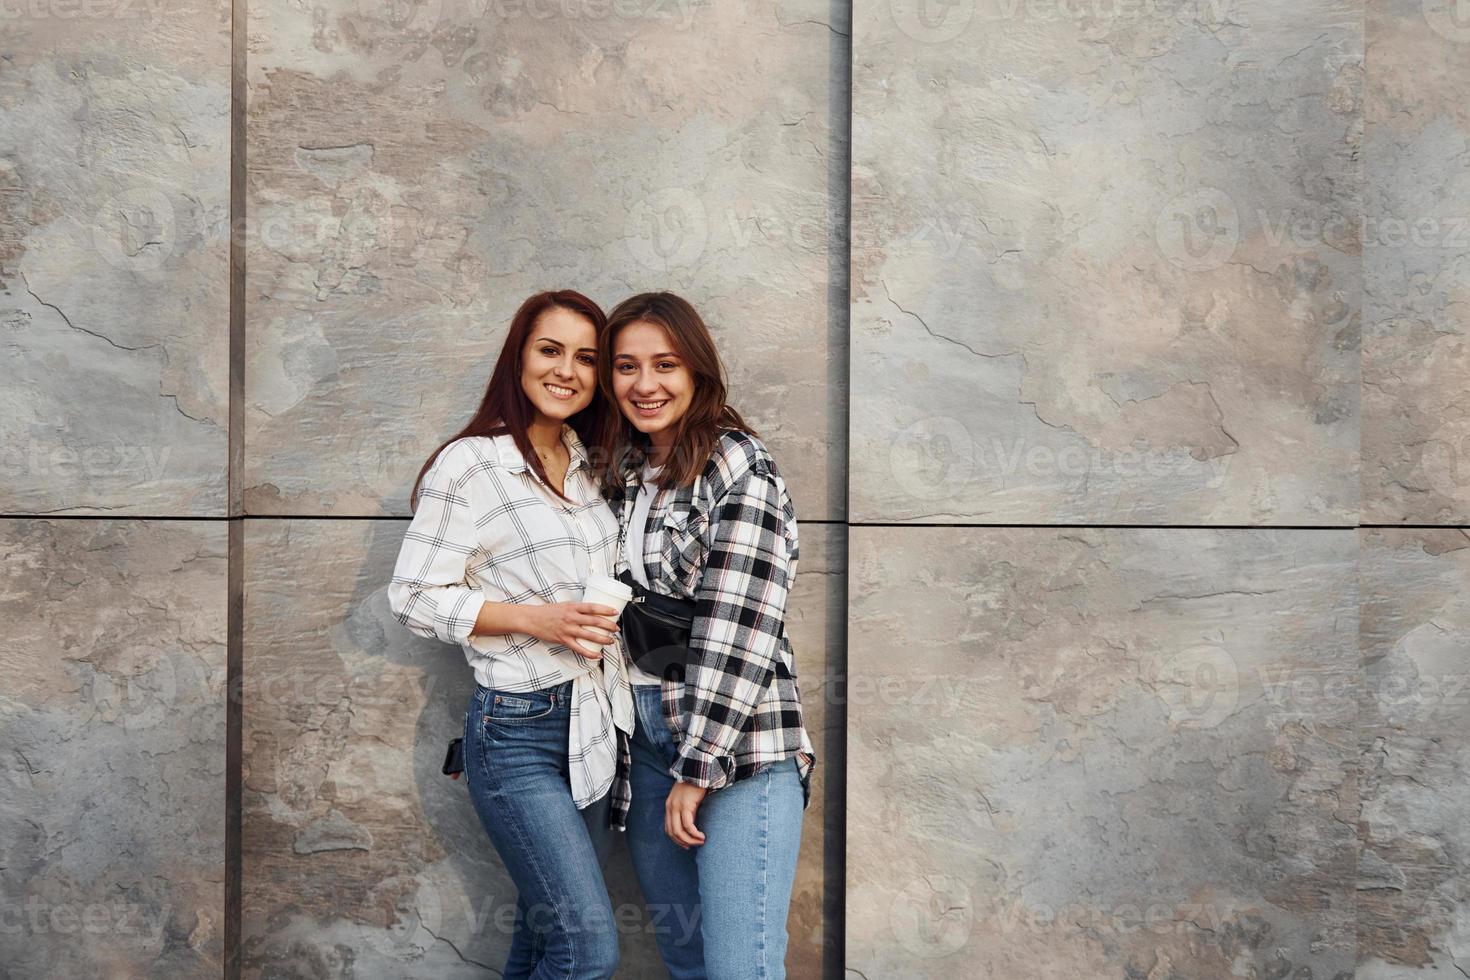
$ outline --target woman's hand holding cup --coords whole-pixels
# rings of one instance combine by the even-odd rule
[[[632,599],[633,593],[629,586],[611,576],[594,574],[584,583],[583,602],[589,604],[596,604],[596,608],[605,609],[615,620],[619,617],[626,603]],[[591,658],[601,657],[601,645],[612,642],[613,636],[593,640],[597,648],[595,652],[589,650],[585,655]]]
[[[602,657],[601,647],[610,642],[618,631],[616,620],[619,610],[597,603],[585,602],[567,602],[525,606],[526,632],[551,644],[565,646],[590,659],[598,659]]]

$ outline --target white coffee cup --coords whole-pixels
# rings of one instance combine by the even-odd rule
[[[589,577],[584,587],[582,602],[595,604],[612,608],[616,611],[612,618],[617,619],[625,605],[632,599],[633,595],[630,587],[614,578],[604,575],[594,575]],[[579,640],[577,645],[590,654],[596,655],[601,652],[600,647],[590,648],[586,645],[591,641]],[[610,636],[608,642],[613,641]]]

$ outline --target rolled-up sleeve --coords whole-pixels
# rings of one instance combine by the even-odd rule
[[[717,506],[712,538],[697,594],[684,689],[685,728],[676,760],[669,770],[677,779],[714,790],[726,784],[735,772],[734,749],[745,723],[763,699],[781,655],[784,616],[793,568],[784,529],[781,493],[775,476],[763,468],[753,468],[737,480]]]
[[[389,605],[397,620],[416,634],[460,645],[470,636],[484,600],[483,593],[467,584],[467,562],[475,550],[475,516],[466,479],[455,479],[445,467],[438,463],[425,475],[415,513],[405,533],[388,592]]]

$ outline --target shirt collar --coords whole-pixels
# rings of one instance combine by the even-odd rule
[[[562,438],[570,453],[570,462],[568,470],[568,474],[580,468],[588,467],[588,458],[584,445],[575,431],[570,425],[563,423]]]
[[[569,424],[563,423],[561,430],[561,440],[569,451],[570,459],[567,475],[588,465],[588,459],[584,445],[575,431]],[[529,464],[517,447],[513,438],[507,434],[506,438],[497,440],[497,449],[500,462],[510,472],[517,473],[529,470]]]

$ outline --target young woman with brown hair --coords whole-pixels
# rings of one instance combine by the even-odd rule
[[[428,457],[410,498],[415,507],[387,594],[393,611],[407,629],[461,646],[478,682],[464,718],[465,771],[472,803],[518,890],[516,920],[504,978],[609,978],[618,962],[617,932],[601,868],[628,806],[628,739],[633,727],[633,703],[615,634],[614,609],[579,602],[587,578],[612,573],[619,527],[602,497],[585,447],[603,423],[605,402],[597,395],[598,334],[605,318],[595,303],[573,290],[533,295],[517,310],[480,407],[468,425]]]
[[[653,675],[628,661],[638,719],[632,741],[632,802],[627,833],[633,862],[656,925],[661,954],[674,980],[783,978],[787,916],[815,753],[803,723],[794,658],[784,622],[798,557],[797,524],[787,488],[768,449],[727,400],[720,360],[710,333],[692,305],[668,292],[632,296],[613,310],[600,335],[599,384],[623,416],[605,429],[603,486],[620,520],[618,569],[652,592],[693,601],[693,620],[682,679]]]

